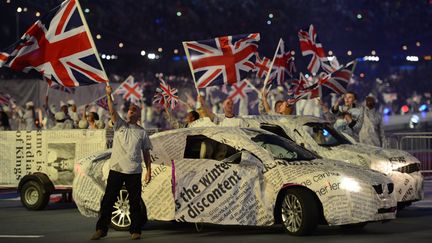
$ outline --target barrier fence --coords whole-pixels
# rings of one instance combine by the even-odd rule
[[[404,150],[408,152],[420,160],[421,164],[421,170],[424,175],[432,176],[432,132],[413,132],[411,133],[394,133],[387,137],[387,148],[391,148]]]

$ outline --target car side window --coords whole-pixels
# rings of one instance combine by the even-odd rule
[[[277,135],[288,139],[292,141],[293,141],[286,133],[280,126],[271,124],[261,124],[260,127],[262,129],[268,131]]]
[[[221,143],[217,141],[207,137],[203,135],[193,135],[187,137],[185,149],[184,154],[184,158],[197,159],[211,159],[221,161],[237,153],[238,151],[232,147],[226,144]]]

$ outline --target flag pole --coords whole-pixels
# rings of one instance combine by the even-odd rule
[[[278,44],[274,55],[270,66],[265,79],[264,81],[264,85],[262,89],[264,90],[269,80],[271,73],[274,63],[276,57],[280,47],[282,40],[282,39],[281,37]]]
[[[192,64],[190,58],[190,54],[187,47],[186,46],[186,42],[182,42],[183,47],[185,51],[186,56],[188,61],[189,66],[193,79],[194,83],[197,93],[198,96],[199,94],[199,90],[196,83],[196,79],[194,74]]]
[[[76,2],[77,8],[81,18],[83,22],[84,27],[86,31],[86,33],[90,41],[92,48],[94,51],[98,62],[101,66],[104,76],[104,77],[107,81],[107,86],[109,86],[109,80],[106,74],[106,72],[102,63],[99,56],[99,52],[98,52],[95,44],[93,39],[89,28],[82,10],[80,5],[79,0],[75,0]]]

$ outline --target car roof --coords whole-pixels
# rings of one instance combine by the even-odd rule
[[[184,133],[185,135],[200,134],[205,135],[209,135],[217,133],[236,133],[244,135],[246,130],[247,131],[252,131],[258,133],[266,133],[271,134],[263,129],[253,128],[229,127],[223,127],[214,126],[210,127],[196,127],[186,128],[174,129],[155,133],[149,137],[154,137],[154,138],[167,135],[172,134]]]
[[[282,120],[287,121],[291,123],[295,123],[297,125],[303,125],[307,123],[327,123],[327,121],[319,117],[312,116],[308,115],[307,116],[289,115],[250,115],[246,116],[241,117],[246,121],[249,120],[253,120],[263,122],[278,121]]]

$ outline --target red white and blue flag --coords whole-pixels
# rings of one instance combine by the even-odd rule
[[[247,92],[248,92],[252,89],[248,86],[248,82],[245,80],[244,80],[232,85],[231,88],[230,92],[228,94],[228,99],[230,99],[235,103],[236,103],[247,96]]]
[[[188,58],[189,65],[198,89],[210,86],[221,86],[224,84],[232,85],[244,79],[247,73],[255,69],[255,59],[260,37],[259,33],[256,33],[247,35],[225,36],[207,40],[183,42],[183,45]]]
[[[109,110],[108,107],[108,99],[106,95],[103,96],[93,102],[98,106],[101,107],[106,110],[108,111]]]
[[[286,73],[291,79],[293,76],[293,74],[296,70],[294,62],[294,58],[291,53],[291,51],[289,51],[285,52],[285,46],[284,42],[281,38],[278,45],[278,47],[279,47],[274,58],[274,62],[272,67],[272,71],[271,75],[270,80],[276,79],[278,85],[283,85],[286,80]]]
[[[165,98],[163,94],[161,89],[157,87],[156,92],[153,98],[153,104],[159,104],[163,106],[165,105]]]
[[[257,73],[257,77],[261,78],[265,78],[270,68],[271,61],[269,58],[265,57],[264,57],[261,59],[257,53],[256,55],[255,70]]]
[[[321,97],[325,97],[327,95],[331,93],[335,93],[340,95],[347,93],[347,87],[351,80],[356,63],[355,61],[354,61],[347,64],[341,68],[329,74],[321,73],[319,80],[319,84],[321,87]]]
[[[115,93],[122,95],[123,99],[130,101],[133,103],[137,104],[141,102],[142,96],[142,89],[140,85],[140,83],[136,82],[135,81],[134,77],[130,75],[127,78],[117,89]]]
[[[329,63],[329,61],[326,55],[322,44],[317,42],[317,33],[313,25],[310,25],[308,32],[301,30],[298,33],[300,43],[300,47],[303,56],[312,55],[312,57],[308,65],[307,69],[314,75],[318,73],[320,66],[328,73],[335,71]]]
[[[81,9],[78,0],[66,0],[59,6],[49,12],[43,17],[32,25],[16,43],[6,52],[0,52],[0,66],[5,66],[17,71],[27,72],[31,70],[35,70],[43,76],[65,87],[74,87],[108,82],[107,77],[88,29]]]
[[[177,104],[179,100],[178,95],[178,90],[175,88],[173,88],[166,83],[161,77],[160,80],[160,85],[159,87],[160,91],[156,91],[162,93],[163,96],[165,100],[164,102],[166,102],[170,105],[171,109],[174,109]],[[155,98],[158,99],[158,97]]]

